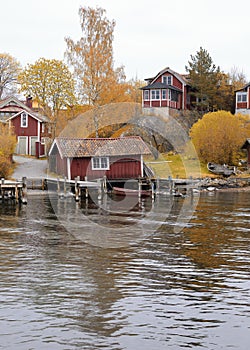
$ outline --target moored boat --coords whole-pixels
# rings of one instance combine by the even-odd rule
[[[224,164],[222,165],[210,162],[207,165],[208,170],[213,173],[217,175],[228,176],[235,174],[236,174],[236,168],[234,167],[229,167],[228,165]]]
[[[152,196],[152,190],[142,190],[140,191],[136,189],[130,189],[117,187],[113,187],[113,193],[117,195],[128,196],[138,196],[140,195],[142,197]]]

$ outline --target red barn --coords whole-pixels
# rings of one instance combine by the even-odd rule
[[[49,170],[60,175],[67,177],[69,180],[79,176],[83,181],[86,175],[88,179],[93,179],[102,178],[105,174],[108,179],[127,179],[143,177],[144,170],[143,155],[151,153],[148,147],[141,138],[137,136],[132,137],[114,138],[91,138],[83,139],[61,138],[56,138],[51,147],[49,153]]]
[[[250,83],[246,85],[241,89],[237,91],[236,92],[236,104],[235,113],[248,114],[250,115]]]
[[[190,109],[190,97],[189,93],[191,88],[187,80],[184,76],[180,74],[175,72],[169,68],[165,68],[156,75],[155,77],[146,79],[145,80],[148,84],[141,88],[142,92],[142,108],[168,108],[182,110]]]
[[[32,106],[31,98],[27,99],[26,104],[20,101],[16,97],[12,96],[0,102],[0,121],[7,123],[11,126],[13,126],[17,139],[16,153],[26,155],[34,155],[38,157],[42,156],[46,154],[46,140],[51,139],[51,124],[48,117],[42,115],[34,110]]]

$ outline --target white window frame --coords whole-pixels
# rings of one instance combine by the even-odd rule
[[[153,89],[155,90],[151,90],[151,100],[160,100],[160,89]]]
[[[237,102],[240,103],[246,103],[247,101],[247,92],[240,92],[242,93],[237,93]],[[243,100],[243,97],[245,97],[245,100]]]
[[[21,115],[21,127],[23,128],[27,128],[28,126],[28,114],[26,112],[22,112]],[[25,123],[24,121],[25,119]]]
[[[167,100],[167,89],[162,89],[162,100]]]
[[[91,157],[91,162],[92,170],[108,170],[110,169],[109,158],[110,157],[93,157],[92,159]]]
[[[174,85],[172,84],[173,80],[173,77],[170,75],[165,75],[163,76],[162,77],[162,83],[168,85]]]
[[[144,90],[144,100],[149,100],[150,99],[150,95],[149,90]]]

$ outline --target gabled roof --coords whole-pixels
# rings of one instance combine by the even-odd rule
[[[20,101],[14,96],[10,96],[0,101],[0,109],[2,109],[2,108],[12,104],[19,106],[24,109],[29,109],[24,103]]]
[[[235,92],[246,91],[247,91],[247,89],[250,85],[250,83],[247,84],[243,87],[240,89],[235,91]]]
[[[144,141],[138,136],[130,136],[132,137],[112,138],[88,138],[84,139],[68,138],[56,138],[53,143],[51,147],[49,152],[49,156],[51,155],[54,148],[56,145],[61,158],[74,158],[100,156],[130,156],[137,155],[150,154],[151,153],[148,147]]]
[[[149,81],[149,84],[151,84],[155,82],[160,76],[166,73],[169,73],[176,77],[179,80],[185,85],[190,85],[190,84],[184,75],[182,75],[172,70],[168,67],[166,67],[158,73],[155,77],[146,79],[144,80]]]
[[[243,149],[247,149],[247,148],[250,144],[250,138],[246,139],[246,140],[242,147],[240,148]]]
[[[38,115],[37,113],[31,112],[26,109],[21,109],[23,110],[20,110],[15,114],[6,119],[6,121],[10,120],[15,118],[24,112],[26,112],[28,115],[41,122],[49,122],[49,118],[45,116]]]
[[[158,82],[154,82],[156,83],[148,84],[148,85],[141,88],[141,90],[158,89],[166,89],[166,88],[180,92],[182,92],[182,90],[172,85],[168,85],[163,83]]]
[[[49,118],[46,116],[35,112],[25,104],[19,100],[14,96],[10,96],[4,99],[5,100],[0,101],[0,111],[9,111],[16,114],[17,113],[24,110],[29,114],[36,118],[36,119],[40,121],[49,122]],[[11,117],[11,118],[7,118],[9,119],[13,118],[14,116]]]

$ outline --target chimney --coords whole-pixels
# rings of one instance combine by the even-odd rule
[[[29,94],[26,98],[26,106],[30,108],[32,108],[32,98]]]

